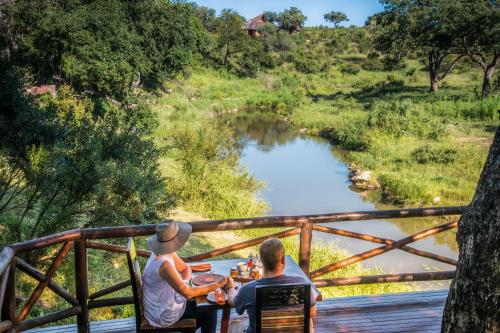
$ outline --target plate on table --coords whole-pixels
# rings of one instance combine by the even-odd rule
[[[224,279],[225,278],[223,275],[210,273],[204,273],[206,274],[201,274],[193,277],[192,279],[192,283],[197,286],[202,286],[218,282]]]

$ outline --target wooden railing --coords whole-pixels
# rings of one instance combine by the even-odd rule
[[[101,228],[76,229],[7,246],[0,253],[0,305],[2,305],[2,321],[0,321],[0,332],[20,332],[73,316],[77,318],[78,332],[89,332],[89,309],[129,304],[133,303],[131,296],[124,297],[104,298],[114,292],[129,287],[130,281],[126,280],[93,293],[89,295],[88,266],[87,248],[119,253],[124,253],[126,247],[105,243],[100,240],[152,235],[155,231],[155,225],[139,225]],[[354,221],[451,215],[460,215],[466,206],[404,209],[294,216],[287,216],[218,220],[191,222],[194,232],[210,232],[262,228],[288,228],[282,231],[185,258],[187,262],[199,261],[260,244],[265,240],[273,237],[282,238],[300,235],[299,266],[313,281],[317,287],[342,286],[359,284],[416,281],[442,280],[452,278],[455,271],[390,274],[320,279],[323,275],[370,258],[398,249],[423,257],[456,266],[456,260],[413,248],[408,245],[425,238],[457,227],[457,222],[449,222],[417,233],[399,240],[388,239],[322,225],[327,222]],[[313,271],[310,270],[311,247],[313,231],[337,235],[382,244],[376,248],[327,265]],[[71,305],[67,309],[27,320],[28,316],[46,288],[51,290]],[[74,253],[75,289],[75,296],[52,280],[54,275],[72,248]],[[59,249],[45,274],[20,258],[25,254],[36,250],[58,245]],[[39,283],[19,310],[16,301],[16,272],[17,268]],[[139,250],[138,256],[149,257],[149,251]]]

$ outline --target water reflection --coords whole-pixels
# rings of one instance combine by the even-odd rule
[[[250,140],[254,142],[258,150],[268,152],[272,150],[274,146],[284,145],[295,139],[297,135],[290,127],[288,123],[276,115],[271,113],[250,112],[236,114],[225,119],[228,125],[230,125],[236,136],[246,144],[250,144]]]
[[[343,159],[343,152],[335,149],[326,141],[320,138],[303,135],[293,129],[277,115],[253,112],[236,114],[225,120],[234,130],[242,149],[242,161],[250,172],[267,183],[267,187],[260,193],[261,197],[268,201],[271,207],[270,215],[292,215],[380,209],[389,209],[393,207],[377,203],[377,194],[372,192],[358,193],[350,189],[347,166]],[[426,229],[446,222],[446,218],[403,219],[330,223],[335,227],[396,240]],[[452,270],[454,267],[396,250],[379,257],[375,257],[365,262],[366,266],[374,265],[381,267],[385,272],[414,272],[430,270]],[[412,244],[416,248],[447,256],[453,258],[457,258],[457,248],[454,230],[433,236]],[[381,245],[353,239],[319,233],[315,233],[313,240],[328,243],[334,243],[354,254],[374,248]]]

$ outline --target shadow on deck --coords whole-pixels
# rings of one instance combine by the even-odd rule
[[[442,314],[448,290],[418,292],[363,296],[327,299],[317,304],[318,313],[315,322],[316,333],[341,332],[440,332]],[[91,322],[91,333],[135,333],[135,324],[134,317],[114,320]],[[77,333],[76,325],[65,325],[29,330],[30,333]]]

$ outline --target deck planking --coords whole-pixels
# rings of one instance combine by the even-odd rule
[[[370,333],[389,333],[404,332],[427,333],[440,332],[442,314],[448,290],[430,291],[390,294],[335,298],[326,299],[317,304],[317,315],[315,322],[315,333],[340,333],[347,332]],[[125,318],[112,320],[91,322],[91,333],[135,333],[135,318]],[[31,330],[27,332],[34,333],[77,333],[76,325],[64,325]]]

